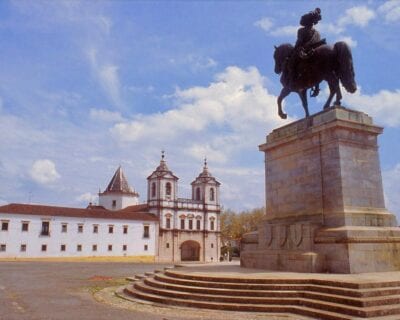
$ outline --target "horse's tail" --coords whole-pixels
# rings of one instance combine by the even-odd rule
[[[334,48],[337,58],[337,74],[341,82],[344,87],[348,92],[353,93],[357,90],[357,86],[355,80],[355,76],[354,71],[351,51],[348,45],[345,42],[342,41],[335,43]]]

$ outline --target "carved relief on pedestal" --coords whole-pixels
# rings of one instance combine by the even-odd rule
[[[304,225],[302,224],[295,224],[290,226],[290,232],[292,241],[296,247],[299,247],[301,244],[303,240],[303,233]]]
[[[286,244],[288,236],[288,227],[290,226],[284,225],[279,225],[278,227],[278,231],[279,245],[282,247]]]
[[[267,247],[270,247],[273,241],[273,231],[274,229],[272,225],[268,224],[267,224],[265,228],[265,237],[266,243],[265,243]]]

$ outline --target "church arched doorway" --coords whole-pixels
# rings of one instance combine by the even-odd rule
[[[183,242],[181,246],[181,261],[199,261],[200,259],[200,244],[195,241],[190,240]]]

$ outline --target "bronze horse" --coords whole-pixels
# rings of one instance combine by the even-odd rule
[[[285,65],[293,52],[294,48],[291,44],[283,44],[275,48],[274,56],[275,64],[275,73],[282,74],[280,80],[283,86],[277,101],[278,103],[278,112],[280,117],[286,119],[288,115],[283,112],[281,104],[283,99],[292,92],[297,92],[300,97],[306,116],[309,116],[307,97],[307,89],[310,89],[324,80],[328,82],[330,93],[328,98],[324,106],[324,110],[329,107],[334,95],[336,95],[335,105],[340,105],[342,96],[339,84],[339,79],[347,92],[354,93],[357,87],[354,77],[354,72],[351,52],[349,46],[344,42],[337,42],[333,47],[328,45],[322,45],[314,49],[312,57],[305,59],[301,59],[296,67],[298,76],[290,87],[288,78],[285,74]]]

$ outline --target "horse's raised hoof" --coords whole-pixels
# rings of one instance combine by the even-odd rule
[[[287,119],[287,114],[283,113],[279,113],[279,116],[283,119]]]

